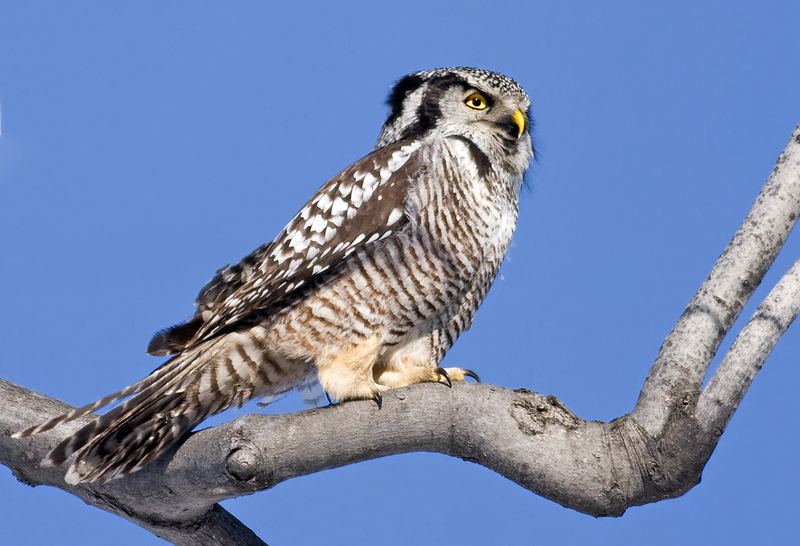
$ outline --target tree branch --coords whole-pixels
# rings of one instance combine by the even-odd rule
[[[800,313],[800,261],[799,259],[777,284],[756,311],[748,323],[743,329],[730,349],[704,391],[698,404],[698,414],[702,416],[704,429],[719,435],[725,429],[733,414],[769,355],[788,328]]]
[[[596,516],[619,516],[629,507],[681,495],[696,484],[727,423],[763,362],[800,310],[800,265],[795,265],[777,285],[746,326],[702,394],[699,388],[717,348],[777,255],[800,213],[800,130],[799,126],[747,217],[668,337],[642,389],[636,408],[630,414],[607,423],[581,420],[555,398],[483,384],[458,383],[449,389],[440,384],[426,384],[387,392],[381,410],[371,401],[353,402],[281,416],[249,415],[226,424],[194,433],[157,461],[141,471],[106,484],[67,486],[61,468],[42,468],[37,465],[51,447],[93,416],[28,439],[11,439],[10,434],[69,409],[64,404],[0,379],[0,459],[24,483],[54,485],[77,495],[89,503],[124,517],[177,544],[264,544],[216,502],[262,490],[294,477],[387,455],[415,451],[440,452],[484,465],[538,494],[573,509]]]
[[[139,472],[108,483],[70,487],[62,482],[63,469],[39,468],[37,462],[68,432],[44,433],[32,441],[11,439],[10,432],[49,417],[22,397],[45,398],[4,381],[0,383],[0,401],[14,397],[22,403],[0,407],[0,426],[5,433],[0,439],[0,462],[11,467],[24,483],[55,485],[80,496],[87,502],[113,512],[152,530],[168,521],[197,526],[216,502],[270,488],[291,478],[383,456],[414,451],[439,452],[482,464],[535,492],[571,508],[597,516],[621,515],[628,506],[648,502],[650,459],[656,449],[651,440],[625,418],[611,423],[588,422],[574,415],[556,399],[523,390],[514,391],[490,385],[458,382],[451,389],[439,384],[422,385],[386,392],[381,410],[371,401],[353,402],[285,415],[247,415],[226,424],[196,432],[165,456]]]
[[[751,209],[731,241],[663,344],[639,397],[633,416],[653,436],[661,434],[667,425],[669,414],[668,409],[682,393],[700,390],[704,378],[717,349],[779,253],[800,214],[800,126],[795,131]]]

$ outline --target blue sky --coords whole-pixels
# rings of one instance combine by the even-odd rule
[[[440,66],[471,65],[506,73],[525,87],[531,98],[539,160],[532,166],[514,243],[501,275],[470,330],[447,356],[448,365],[475,369],[485,382],[556,395],[583,418],[610,420],[629,411],[664,338],[740,223],[800,118],[799,2],[444,2],[411,0],[399,3],[136,2],[4,2],[0,8],[0,277],[4,288],[0,319],[0,377],[78,406],[141,379],[160,362],[143,352],[151,333],[191,315],[194,296],[215,271],[272,238],[323,182],[371,150],[387,111],[384,102],[391,83],[408,72]],[[594,519],[546,501],[482,467],[441,455],[412,453],[294,479],[270,491],[222,504],[273,546],[308,544],[502,544],[506,543],[623,544],[795,543],[800,534],[797,461],[800,334],[794,326],[767,361],[704,471],[703,482],[682,498],[631,509],[619,519]],[[0,467],[0,531],[6,544],[163,544],[159,538],[56,489],[24,487]],[[753,300],[762,297],[800,253],[800,240],[793,236]],[[291,396],[269,411],[295,411],[303,406]]]

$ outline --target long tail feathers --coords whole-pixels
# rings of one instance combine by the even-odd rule
[[[72,484],[95,481],[100,478],[107,480],[139,469],[162,453],[197,422],[184,414],[172,416],[171,412],[184,404],[184,393],[178,392],[159,396],[144,393],[149,399],[141,401],[138,396],[129,401],[133,407],[126,407],[127,403],[115,408],[58,445],[49,454],[43,464],[58,465],[76,451],[80,452],[65,475],[65,481]]]
[[[156,372],[142,380],[116,393],[107,396],[90,404],[53,418],[45,422],[16,433],[11,436],[14,438],[24,438],[47,431],[63,423],[69,422],[95,411],[116,401],[136,393],[140,392],[148,387],[158,379],[155,374],[163,368],[159,368]]]
[[[43,461],[43,465],[58,466],[74,453],[79,452],[64,479],[73,484],[101,479],[105,480],[137,470],[160,455],[182,436],[208,415],[199,405],[188,402],[185,389],[206,363],[199,352],[180,355],[167,362],[146,378],[118,392],[87,405],[15,434],[14,437],[25,437],[45,431],[65,422],[71,421],[127,396],[136,395],[82,428],[55,447]]]

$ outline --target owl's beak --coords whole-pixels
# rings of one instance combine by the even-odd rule
[[[517,138],[521,137],[522,133],[525,129],[525,115],[518,110],[514,114],[514,120],[519,128],[519,134],[517,134]]]

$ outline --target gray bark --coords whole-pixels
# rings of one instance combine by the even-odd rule
[[[221,500],[262,491],[294,477],[392,454],[419,451],[438,452],[476,462],[563,506],[596,516],[619,516],[629,507],[680,496],[699,482],[704,466],[759,369],[800,310],[800,261],[779,281],[743,329],[704,390],[701,385],[718,347],[778,254],[800,213],[800,131],[798,127],[744,222],[664,343],[632,412],[608,423],[582,420],[552,396],[482,384],[458,383],[449,389],[439,384],[428,384],[387,392],[381,410],[372,402],[353,402],[288,415],[249,415],[226,424],[192,434],[163,457],[138,473],[108,483],[69,486],[62,480],[66,468],[42,468],[38,463],[59,440],[90,420],[91,416],[28,439],[11,439],[11,434],[69,410],[68,405],[0,379],[0,459],[24,484],[57,486],[93,505],[119,515],[178,545],[222,544],[235,545],[265,544],[217,503]]]

